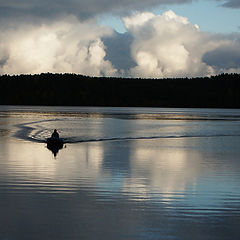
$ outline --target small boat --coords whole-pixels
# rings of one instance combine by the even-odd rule
[[[47,148],[50,149],[59,149],[63,148],[63,143],[64,145],[63,139],[59,138],[49,137],[51,138],[47,138]]]

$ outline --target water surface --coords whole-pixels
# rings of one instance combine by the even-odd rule
[[[119,239],[180,239],[184,240],[201,239],[240,239],[240,173],[240,110],[210,109],[111,108],[63,107],[30,107],[0,106],[0,239]],[[45,141],[56,127],[66,143],[63,149],[59,150],[56,157],[46,147]]]

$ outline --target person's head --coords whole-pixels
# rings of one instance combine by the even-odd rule
[[[54,129],[54,132],[57,132],[57,129]]]

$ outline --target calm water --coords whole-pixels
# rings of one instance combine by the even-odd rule
[[[110,239],[119,240],[123,239],[190,240],[225,239],[240,240],[240,110],[206,109],[172,109],[126,108],[24,107],[0,106],[0,240],[40,240]],[[45,139],[50,136],[56,127],[66,143],[63,149],[59,150],[56,157],[46,147]]]

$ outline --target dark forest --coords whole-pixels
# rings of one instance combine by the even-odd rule
[[[0,76],[0,105],[38,105],[61,106],[123,106],[146,107],[179,107],[224,108],[240,108],[240,74],[222,74],[217,76],[196,78],[178,78],[156,79],[135,79],[123,78],[91,77],[74,74],[60,74],[45,73],[36,75],[19,75],[15,76],[5,75]]]

